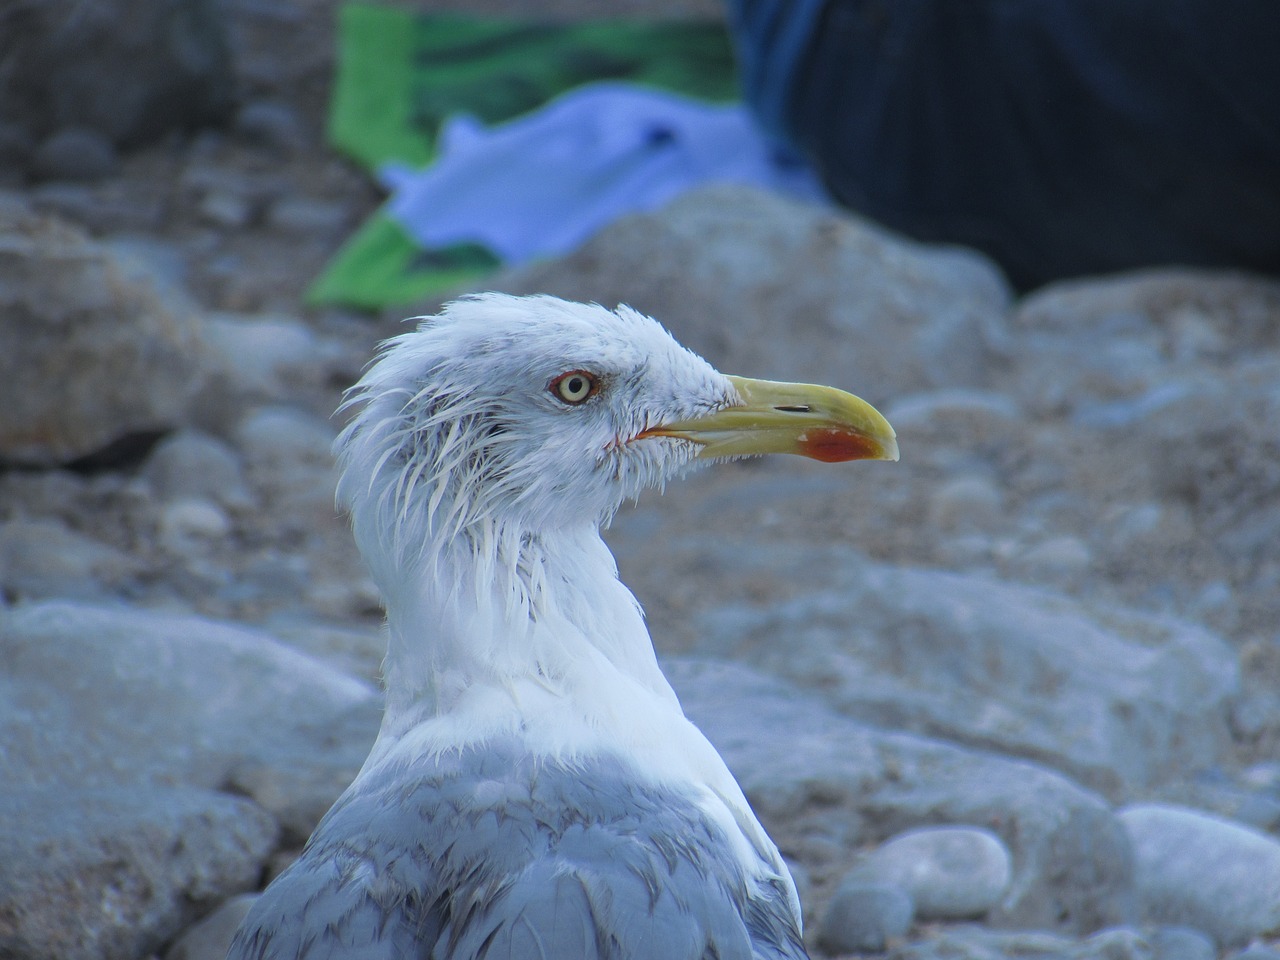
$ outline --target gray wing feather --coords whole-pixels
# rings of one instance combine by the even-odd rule
[[[806,956],[781,883],[745,876],[719,830],[676,791],[638,786],[617,760],[598,759],[568,767],[489,747],[443,758],[430,766],[378,781],[358,781],[324,818],[298,861],[273,882],[245,921],[228,957],[232,960],[643,960],[797,960]]]

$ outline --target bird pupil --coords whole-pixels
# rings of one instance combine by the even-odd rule
[[[582,390],[583,386],[583,381],[577,377],[573,377],[569,383],[569,389],[571,393],[576,394]]]

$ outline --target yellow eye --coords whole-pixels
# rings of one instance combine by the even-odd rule
[[[565,373],[554,379],[550,385],[551,392],[560,400],[569,404],[580,404],[596,393],[599,384],[598,379],[594,374],[583,370],[574,370]]]

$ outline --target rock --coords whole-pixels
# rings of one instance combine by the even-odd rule
[[[140,435],[161,433],[180,422],[200,380],[200,338],[193,307],[185,297],[160,282],[140,263],[92,241],[57,219],[28,214],[9,216],[0,208],[0,305],[6,320],[0,327],[0,462],[50,466],[83,458]]]
[[[227,900],[206,917],[187,929],[178,937],[164,954],[164,960],[225,960],[235,933],[257,899],[257,894],[244,894]]]
[[[901,888],[887,883],[847,882],[841,884],[829,903],[821,927],[819,942],[824,949],[833,954],[883,952],[890,940],[903,936],[910,928],[913,920],[914,908],[911,896]]]
[[[958,477],[941,485],[931,496],[928,509],[929,521],[943,531],[990,529],[1002,515],[1002,498],[1000,490],[991,480],[981,476],[971,475]]]
[[[910,831],[894,837],[872,852],[849,874],[849,881],[876,882],[895,885],[910,894],[918,918],[924,921],[980,918],[999,903],[1011,879],[1011,856],[998,837],[984,829],[958,826],[925,828]]]
[[[118,146],[140,144],[175,128],[188,129],[224,118],[233,102],[234,82],[226,15],[217,0],[102,0],[86,6],[74,0],[44,0],[34,3],[19,3],[6,12],[5,30],[0,35],[0,62],[5,64],[5,83],[0,88],[0,115],[25,125],[39,139],[59,127],[76,126],[91,129]]]
[[[1056,581],[1064,580],[1069,581],[1077,580],[1089,571],[1092,561],[1092,556],[1088,546],[1078,537],[1066,535],[1052,537],[1033,545],[1020,555],[1017,562],[1032,578]]]
[[[1213,941],[1203,933],[1191,928],[1180,926],[1163,926],[1157,928],[1149,934],[1148,938],[1155,960],[1216,960],[1218,952]]]
[[[149,482],[156,496],[167,501],[201,499],[215,502],[232,509],[247,509],[253,505],[253,497],[245,480],[242,462],[237,452],[222,440],[197,430],[186,429],[174,432],[159,443],[152,451],[143,467],[142,474]]]
[[[1229,955],[1228,960],[1280,960],[1280,948],[1257,945],[1253,945],[1241,951]]]
[[[1148,922],[1187,925],[1210,935],[1220,947],[1239,946],[1260,935],[1280,932],[1280,840],[1221,818],[1185,808],[1154,804],[1127,807],[1118,814],[1133,844],[1138,898],[1143,916]]]
[[[179,556],[197,555],[206,552],[211,542],[225,538],[231,530],[230,519],[215,503],[199,498],[184,498],[165,505],[161,512],[159,524],[159,544],[170,553]]]
[[[873,724],[915,731],[1043,761],[1115,796],[1216,764],[1229,748],[1228,706],[1241,685],[1236,655],[1221,639],[1191,624],[1114,607],[1079,602],[1043,590],[948,572],[867,564],[850,551],[830,548],[808,551],[795,563],[808,572],[805,588],[786,600],[735,602],[692,616],[702,652],[742,659],[815,690],[841,712]],[[771,569],[777,566],[774,554],[725,543],[716,547],[732,553],[741,578],[756,558]]]
[[[932,388],[985,386],[1005,341],[1004,316],[1011,293],[995,264],[972,251],[916,244],[854,216],[785,199],[746,187],[714,186],[688,192],[660,211],[624,218],[604,230],[568,257],[511,271],[487,282],[487,287],[515,293],[544,292],[578,300],[629,304],[662,320],[682,342],[725,371],[744,375],[852,386],[871,401]],[[778,350],[779,338],[786,338],[788,349]]]
[[[256,489],[262,492],[268,505],[301,519],[332,522],[337,515],[334,499],[336,478],[331,448],[337,430],[327,421],[294,407],[273,406],[262,408],[248,415],[235,431],[234,438],[246,458],[250,480]]]
[[[42,602],[0,611],[0,744],[0,781],[16,789],[124,785],[145,790],[149,784],[179,784],[208,789],[221,789],[236,768],[248,761],[291,764],[302,758],[325,758],[319,767],[343,763],[354,777],[379,726],[381,699],[374,689],[255,631],[191,617],[77,603]]]
[[[286,103],[270,100],[254,100],[243,105],[237,113],[235,120],[235,129],[249,142],[287,152],[294,152],[306,146],[306,137],[302,120],[297,111]]]
[[[207,791],[154,785],[84,788],[64,782],[53,788],[23,788],[6,777],[6,789],[0,793],[0,955],[8,957],[57,957],[61,960],[133,960],[161,946],[210,905],[256,885],[261,865],[275,845],[276,829],[269,815],[247,800]]]
[[[306,197],[283,197],[270,206],[267,215],[267,223],[269,227],[281,233],[313,238],[318,237],[341,237],[349,225],[351,218],[349,209],[344,203],[314,199]]]
[[[211,371],[226,381],[226,388],[253,397],[276,399],[289,396],[298,386],[314,386],[322,382],[330,366],[339,359],[339,350],[319,337],[304,323],[291,317],[215,313],[206,317],[203,336],[209,346]]]
[[[836,714],[788,684],[731,663],[670,658],[663,665],[688,714],[721,753],[783,853],[808,868],[816,898],[806,908],[818,910],[861,847],[914,828],[950,824],[980,825],[994,832],[1013,852],[1012,877],[999,903],[987,917],[997,926],[1040,927],[1076,933],[1128,921],[1133,913],[1131,853],[1123,829],[1100,797],[1041,767],[914,736],[879,731]]]
[[[54,518],[16,519],[0,525],[0,590],[10,602],[47,597],[102,599],[121,586],[138,568],[137,562],[121,551],[72,530]]]
[[[33,173],[40,178],[54,180],[92,181],[102,179],[115,173],[118,166],[118,158],[112,142],[96,130],[80,127],[68,127],[60,130],[40,144],[33,155],[31,165]]]

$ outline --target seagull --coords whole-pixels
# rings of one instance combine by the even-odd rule
[[[384,598],[389,642],[384,668],[385,712],[379,735],[358,776],[321,821],[299,858],[260,895],[232,943],[230,960],[401,960],[791,960],[806,957],[799,900],[789,870],[721,757],[686,715],[661,671],[638,603],[623,584],[600,533],[623,503],[708,461],[790,452],[822,461],[898,458],[895,432],[873,406],[839,389],[726,376],[677,342],[658,322],[632,309],[492,293],[462,298],[386,344],[339,409],[357,410],[336,441],[339,501],[350,513],[355,540]]]

